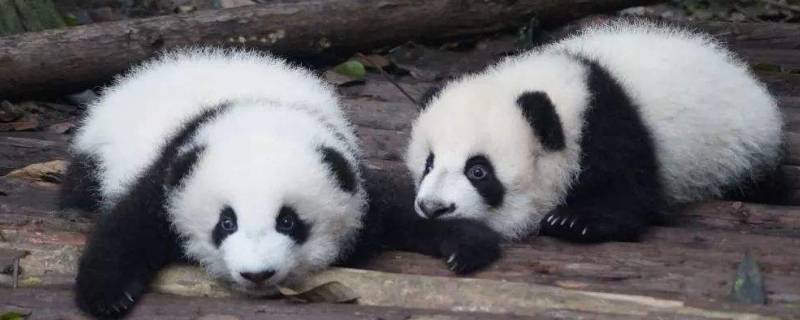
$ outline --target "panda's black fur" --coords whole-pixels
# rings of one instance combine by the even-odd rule
[[[581,142],[580,173],[563,203],[553,212],[544,217],[543,221],[558,219],[562,221],[575,221],[575,225],[543,223],[540,232],[545,235],[550,235],[575,241],[588,242],[615,240],[636,240],[656,218],[664,206],[664,198],[658,175],[658,165],[655,155],[654,143],[646,126],[639,115],[639,109],[618,82],[599,64],[587,58],[579,58],[588,68],[587,82],[591,103],[584,112],[584,125]],[[551,103],[547,100],[542,102],[538,113],[550,115],[551,120],[532,123],[535,132],[545,131],[561,132],[561,127]],[[564,148],[563,134],[553,133],[547,135],[536,133],[546,146],[554,144]],[[591,224],[592,232],[584,235],[580,233]],[[523,109],[530,108],[520,104]]]
[[[118,201],[108,213],[100,216],[79,262],[79,272],[76,281],[76,300],[80,308],[95,315],[108,316],[124,313],[146,289],[159,270],[168,263],[178,260],[181,256],[180,241],[165,213],[166,192],[178,185],[195,164],[202,149],[195,148],[183,154],[178,152],[202,125],[227,108],[226,104],[209,109],[187,123],[162,149],[156,161],[139,177],[126,195]],[[97,182],[84,185],[82,180],[97,181],[96,173],[100,171],[92,161],[85,162],[91,156],[78,154],[70,168],[79,168],[87,176],[68,175],[63,183],[61,199],[73,199],[74,203],[88,205],[79,209],[96,208],[100,206],[95,194],[87,191],[101,188]],[[63,208],[70,208],[71,203],[62,201]]]

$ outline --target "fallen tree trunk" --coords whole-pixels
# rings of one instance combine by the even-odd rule
[[[45,94],[51,95],[75,92],[100,83],[162,49],[190,45],[242,46],[268,50],[293,57],[346,55],[358,51],[414,40],[434,40],[487,33],[519,27],[535,16],[545,25],[559,23],[587,14],[615,10],[629,6],[660,2],[655,0],[607,0],[589,1],[579,0],[557,1],[535,0],[505,1],[392,0],[374,1],[341,0],[337,1],[294,0],[273,2],[269,4],[105,23],[34,33],[27,33],[0,38],[0,98],[19,98]]]

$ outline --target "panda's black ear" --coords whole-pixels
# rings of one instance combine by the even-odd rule
[[[521,109],[523,115],[531,127],[545,149],[551,151],[555,151],[562,150],[565,146],[565,140],[561,122],[553,104],[546,93],[539,91],[533,92],[526,92],[520,95],[517,100],[517,104]]]
[[[321,147],[320,150],[323,156],[323,162],[327,165],[334,175],[341,189],[351,193],[356,191],[356,177],[352,167],[343,155],[338,151],[329,147]]]
[[[204,146],[195,146],[186,151],[181,153],[174,158],[169,164],[165,171],[164,179],[165,185],[171,188],[178,186],[194,167],[204,149]]]
[[[418,106],[418,110],[421,111],[425,110],[430,103],[433,99],[435,97],[442,91],[442,87],[438,86],[434,86],[427,89],[417,100],[419,104]]]

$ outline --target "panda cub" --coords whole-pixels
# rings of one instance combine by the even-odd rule
[[[434,95],[414,123],[406,160],[416,184],[415,212],[428,219],[471,219],[483,222],[509,240],[539,233],[579,242],[618,241],[635,240],[672,205],[721,196],[744,187],[745,183],[770,175],[780,162],[782,120],[774,99],[741,61],[705,35],[643,21],[618,21],[587,29],[559,42],[505,60],[480,73],[466,76],[447,85]]]
[[[77,303],[82,309],[96,316],[122,316],[138,300],[161,267],[173,261],[184,259],[199,262],[212,276],[231,282],[236,289],[254,295],[271,295],[278,285],[325,267],[350,254],[361,231],[368,207],[358,163],[359,151],[355,136],[332,89],[309,72],[273,57],[252,52],[209,49],[190,49],[168,53],[138,67],[115,81],[90,108],[72,144],[73,161],[66,174],[61,196],[61,207],[103,211],[80,260],[76,287]]]

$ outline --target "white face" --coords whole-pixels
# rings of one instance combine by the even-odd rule
[[[483,221],[507,238],[516,238],[537,232],[539,219],[561,202],[578,168],[577,136],[580,130],[578,116],[567,113],[560,121],[564,122],[567,147],[562,151],[555,152],[547,151],[535,137],[532,127],[525,119],[517,102],[518,97],[524,92],[537,89],[546,91],[557,105],[572,107],[584,104],[584,95],[564,88],[575,88],[574,79],[580,79],[583,71],[555,60],[529,67],[518,63],[504,63],[476,76],[469,76],[447,86],[427,107],[415,121],[406,157],[406,163],[417,185],[415,207],[418,214],[427,218],[469,218]],[[538,71],[543,78],[532,77]],[[571,73],[576,73],[576,77],[563,77]],[[564,83],[547,79],[563,79]]]
[[[300,138],[283,135],[265,134],[260,128],[271,125],[280,126],[280,120],[297,129],[316,130],[313,126],[287,120],[288,114],[265,121],[263,117],[246,117],[255,119],[252,127],[242,123],[242,117],[228,126],[223,115],[210,129],[202,132],[200,140],[209,139],[193,170],[185,179],[180,189],[171,194],[170,209],[175,226],[185,239],[185,248],[188,255],[205,266],[211,275],[232,282],[235,289],[257,295],[273,294],[276,285],[326,267],[350,247],[356,233],[361,227],[364,198],[362,189],[352,192],[341,189],[330,166],[325,163],[318,144],[298,142]]]
[[[534,172],[534,142],[526,123],[514,105],[514,99],[494,100],[490,97],[468,93],[473,91],[467,90],[460,94],[447,94],[447,89],[419,115],[414,125],[406,161],[417,185],[415,208],[418,214],[427,218],[469,218],[484,221],[506,237],[514,237],[530,227],[529,209],[533,200],[529,192]]]

